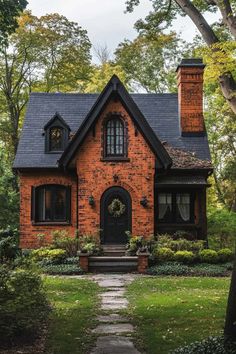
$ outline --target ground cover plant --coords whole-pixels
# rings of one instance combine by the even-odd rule
[[[230,279],[224,278],[220,278],[170,277],[172,278],[162,277],[154,278],[150,277],[137,280],[129,285],[127,292],[130,304],[129,312],[137,328],[136,341],[141,350],[145,351],[150,354],[165,354],[177,348],[206,338],[210,335],[217,336],[221,334],[223,329],[229,284]]]
[[[48,338],[46,342],[46,350],[51,353],[56,354],[83,354],[87,352],[95,339],[89,330],[94,327],[98,300],[97,296],[98,292],[98,287],[95,283],[85,279],[72,279],[57,277],[45,277],[44,282],[49,300],[53,307],[49,328]]]

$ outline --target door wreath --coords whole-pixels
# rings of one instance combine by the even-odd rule
[[[119,199],[115,198],[108,207],[108,210],[111,216],[112,215],[114,217],[119,217],[125,213],[126,207]]]

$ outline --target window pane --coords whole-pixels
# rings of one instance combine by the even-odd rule
[[[158,196],[158,216],[159,220],[164,221],[168,221],[172,219],[172,197],[171,193],[160,193]]]
[[[176,194],[177,213],[178,222],[179,221],[183,221],[185,222],[190,221],[190,194],[186,193]]]
[[[56,189],[54,195],[54,219],[57,220],[65,220],[66,218],[66,192],[65,188],[61,189]]]
[[[45,189],[43,188],[39,188],[41,189],[37,189],[36,192],[35,196],[36,196],[35,204],[36,208],[35,212],[36,220],[39,221],[43,221],[45,218]]]
[[[63,129],[59,127],[54,127],[50,129],[50,151],[62,151],[63,149]]]
[[[45,211],[44,220],[51,220],[52,218],[52,193],[50,189],[46,188],[45,189],[45,202],[44,209]]]
[[[106,152],[107,156],[122,156],[124,153],[124,128],[123,124],[119,118],[113,118],[107,122],[106,131]]]

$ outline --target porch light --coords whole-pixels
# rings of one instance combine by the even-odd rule
[[[88,199],[89,203],[90,206],[94,206],[95,204],[94,198],[91,194]]]
[[[143,196],[141,200],[140,199],[140,203],[143,207],[147,207],[148,201],[146,196]]]

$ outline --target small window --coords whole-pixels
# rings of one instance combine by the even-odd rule
[[[194,222],[194,195],[190,193],[177,193],[173,192],[171,193],[158,193],[158,218],[159,222],[164,223],[190,223]]]
[[[69,222],[70,218],[70,188],[65,186],[57,185],[44,185],[35,188],[34,195],[33,207],[34,211],[34,221],[39,222]]]
[[[125,142],[124,125],[122,121],[119,117],[115,117],[108,120],[105,127],[105,153],[106,157],[121,157],[125,156]]]
[[[50,151],[63,151],[64,147],[63,140],[63,128],[59,127],[52,127],[51,129],[50,127],[49,140],[49,147]]]

